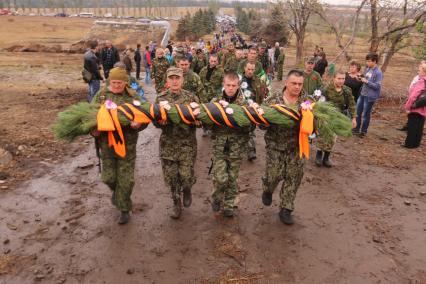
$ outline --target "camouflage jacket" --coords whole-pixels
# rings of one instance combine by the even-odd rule
[[[248,78],[243,74],[242,76],[241,83],[241,87],[243,91],[243,95],[245,95],[245,90],[247,90],[251,92],[250,100],[251,99],[258,104],[262,104],[264,99],[266,96],[268,92],[268,90],[265,82],[261,80],[258,76],[254,76],[251,80]]]
[[[322,86],[322,79],[319,73],[315,71],[313,71],[309,74],[308,74],[304,72],[304,79],[303,88],[304,90],[308,95],[312,96],[315,90],[320,90]]]
[[[195,126],[184,126],[169,124],[164,125],[154,124],[162,129],[162,131],[159,142],[160,146],[159,153],[161,158],[174,161],[189,160],[193,160],[196,154],[197,149],[196,130]],[[168,101],[170,105],[177,104],[188,104],[192,102],[200,103],[197,96],[190,92],[182,89],[179,93],[173,93],[169,90],[167,90],[158,95],[156,99],[156,103],[163,101]]]
[[[203,59],[199,59],[198,56],[195,56],[191,64],[191,69],[197,74],[199,74],[202,69],[203,68],[208,65],[207,57],[205,56],[204,55]]]
[[[106,85],[99,90],[97,94],[93,98],[91,103],[98,103],[103,104],[106,100],[110,100],[119,105],[126,103],[133,103],[134,100],[139,100],[136,95],[134,91],[127,88],[124,90],[122,94],[115,94],[110,91]],[[146,128],[148,125],[143,125],[138,129],[133,129],[128,125],[122,127],[125,142],[126,150],[126,157],[123,159],[132,159],[136,158],[136,146],[138,138],[138,132]],[[100,142],[101,154],[102,158],[120,158],[115,152],[108,144],[108,139],[107,132],[101,132],[100,138]],[[120,118],[125,119],[124,115],[119,114]]]
[[[235,55],[228,57],[226,62],[225,64],[224,71],[227,72],[236,72],[238,71],[238,67],[241,61],[243,61],[243,59],[237,59]]]
[[[248,61],[246,58],[239,63],[237,71],[238,74],[243,74],[245,69],[246,64]],[[255,75],[259,75],[262,71],[263,70],[262,63],[260,61],[256,61],[255,66]]]
[[[228,137],[233,136],[247,136],[248,139],[248,137],[250,129],[250,127],[242,128],[232,128],[225,126],[223,126],[213,125],[212,130],[212,138],[214,138],[218,136],[224,136]],[[211,101],[212,102],[219,102],[220,100],[224,100],[228,102],[229,103],[240,105],[248,105],[247,100],[245,100],[244,96],[241,90],[239,88],[237,96],[234,100],[229,99],[231,98],[225,96],[224,91],[221,92],[214,97]]]
[[[277,63],[279,65],[283,65],[285,60],[285,55],[286,54],[282,53],[278,56]]]
[[[165,75],[167,70],[170,66],[166,58],[162,57],[163,58],[156,58],[153,60],[152,69],[152,78],[155,79],[155,88],[158,94],[164,88],[165,82]]]
[[[331,82],[327,87],[322,90],[322,94],[326,99],[326,101],[333,103],[334,106],[343,112],[343,111],[347,109],[351,115],[352,118],[355,118],[357,115],[356,111],[356,107],[353,95],[352,94],[352,90],[348,87],[344,85],[341,91],[337,92],[335,88],[333,83]]]
[[[266,128],[266,132],[264,138],[266,143],[266,147],[272,149],[289,153],[298,153],[299,149],[299,124],[295,123],[292,127],[275,125],[272,125]],[[299,108],[301,103],[309,98],[305,93],[302,93],[297,103],[292,105],[286,104],[283,98],[283,94],[281,92],[272,94],[265,100],[265,105],[281,104],[289,107],[297,111]]]
[[[201,71],[199,75],[204,87],[204,92],[205,96],[202,100],[202,102],[209,102],[215,95],[216,94],[221,92],[222,84],[224,73],[223,68],[219,67],[221,66],[216,66],[213,71],[211,75],[210,80],[207,80],[208,65],[201,70]]]
[[[259,61],[261,62],[263,70],[266,72],[268,72],[269,71],[270,63],[269,57],[267,52],[266,51],[263,55],[259,55]],[[256,74],[258,74],[257,72]]]
[[[205,98],[204,92],[204,88],[200,78],[196,73],[191,70],[190,70],[185,74],[184,75],[184,80],[182,88],[185,90],[189,91],[197,96],[200,101],[204,98]]]

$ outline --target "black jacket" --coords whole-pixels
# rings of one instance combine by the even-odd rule
[[[103,79],[99,71],[98,59],[92,50],[88,50],[84,55],[84,69],[85,69],[91,73],[93,77],[92,80],[101,80]]]
[[[113,46],[111,47],[112,51],[112,55],[111,60],[112,61],[108,62],[107,57],[107,52],[108,48],[106,46],[101,52],[101,60],[102,64],[104,67],[104,69],[112,69],[115,63],[120,61],[120,58],[118,50]]]
[[[141,54],[139,49],[138,48],[135,52],[134,56],[134,60],[135,62],[140,64],[141,60],[142,59]]]

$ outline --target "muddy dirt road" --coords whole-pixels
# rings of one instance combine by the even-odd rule
[[[404,135],[393,128],[401,121],[401,115],[392,107],[382,106],[374,118],[369,136],[365,139],[353,138],[339,141],[333,158],[336,165],[333,169],[316,168],[311,160],[307,162],[304,180],[297,197],[294,226],[284,226],[278,219],[278,191],[274,195],[273,207],[264,207],[261,202],[261,177],[264,167],[264,144],[261,130],[257,134],[258,159],[254,163],[244,162],[241,172],[237,216],[230,220],[212,212],[209,202],[212,183],[207,174],[210,161],[209,139],[198,136],[197,182],[193,189],[194,199],[192,207],[184,210],[181,220],[176,221],[167,217],[172,201],[163,181],[158,153],[158,140],[160,131],[151,125],[140,134],[137,163],[136,180],[133,197],[135,206],[130,223],[124,226],[117,225],[118,212],[110,203],[110,191],[99,181],[94,149],[90,138],[81,139],[70,146],[71,158],[56,164],[44,160],[45,174],[26,182],[16,189],[0,191],[0,283],[286,283],[426,283],[426,209],[425,146],[411,151],[399,147]]]

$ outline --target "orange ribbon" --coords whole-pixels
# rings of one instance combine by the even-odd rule
[[[313,133],[314,127],[314,116],[311,110],[309,109],[306,110],[302,109],[301,112],[300,126],[299,133],[299,155],[301,159],[304,155],[308,160],[309,158],[310,153],[309,140],[309,135]],[[314,103],[310,105],[313,107]]]
[[[108,131],[108,143],[109,147],[113,147],[116,154],[122,158],[126,157],[126,152],[124,140],[124,136],[122,130],[121,125],[118,118],[118,113],[117,109],[112,109],[108,110],[105,105],[102,105],[99,110],[97,114],[97,125],[98,131]]]

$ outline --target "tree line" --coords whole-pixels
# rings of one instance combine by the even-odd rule
[[[177,29],[176,34],[176,38],[179,40],[186,40],[184,39],[196,40],[201,37],[214,31],[216,27],[216,23],[215,12],[211,9],[206,10],[200,9],[193,15],[187,14],[179,20]]]

